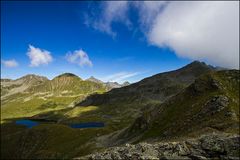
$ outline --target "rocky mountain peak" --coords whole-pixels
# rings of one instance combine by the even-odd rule
[[[43,76],[39,76],[34,74],[28,74],[20,78],[15,80],[15,82],[19,83],[30,84],[38,84],[40,83],[48,80],[48,78]]]
[[[193,61],[193,62],[187,65],[180,69],[194,69],[201,68],[199,69],[206,68],[215,68],[213,67],[208,65],[204,62],[197,61]]]
[[[82,79],[76,75],[72,73],[64,73],[62,74],[61,74],[55,77],[54,79],[65,78],[75,78]]]
[[[122,84],[122,86],[126,86],[130,85],[130,82],[126,81]]]
[[[35,79],[44,80],[48,80],[47,77],[37,75],[33,74],[28,74],[16,80],[21,80],[19,79],[24,80],[28,80]]]
[[[98,79],[93,76],[92,76],[89,78],[85,80],[97,83],[105,83],[103,82],[102,81]]]

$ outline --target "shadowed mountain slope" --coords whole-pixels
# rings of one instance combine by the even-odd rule
[[[137,141],[158,139],[159,140],[163,140],[182,137],[195,136],[203,134],[201,133],[214,132],[212,131],[219,132],[217,131],[239,134],[239,70],[227,70],[223,71],[211,72],[201,76],[192,84],[187,88],[160,105],[149,111],[144,112],[131,126],[119,135],[118,134],[117,139],[125,140],[129,140],[133,138]]]
[[[84,101],[79,104],[84,106],[91,105],[112,104],[116,103],[120,101],[137,101],[140,103],[146,101],[158,101],[162,102],[174,95],[192,83],[198,77],[203,74],[214,70],[213,66],[209,66],[202,62],[195,61],[190,64],[184,67],[177,70],[158,74],[144,79],[139,82],[121,88],[113,89],[106,93],[101,95],[97,94],[90,96]]]

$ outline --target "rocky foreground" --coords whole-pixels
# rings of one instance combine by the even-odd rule
[[[92,154],[84,157],[78,158],[79,159],[127,159],[161,159],[165,160],[178,159],[197,159],[201,160],[210,159],[220,159],[235,160],[239,159],[240,152],[239,149],[240,136],[238,135],[231,136],[212,134],[214,135],[205,135],[197,139],[190,139],[185,141],[179,142],[161,142],[152,144],[146,143],[140,143],[135,145],[129,144],[124,145],[126,146],[118,147],[108,148],[105,152]]]

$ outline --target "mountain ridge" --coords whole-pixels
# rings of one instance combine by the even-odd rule
[[[168,98],[180,91],[184,88],[191,84],[196,78],[202,74],[212,71],[214,71],[214,68],[207,65],[198,61],[195,61],[177,70],[160,73],[144,79],[140,81],[124,87],[122,88],[116,88],[104,94],[98,95],[93,95],[78,105],[99,105],[102,103],[106,103],[107,100],[110,103],[115,103],[110,99],[115,99],[115,97],[121,97],[120,100],[126,99],[139,100],[143,101],[146,99],[163,101]],[[144,97],[143,95],[144,92]]]
[[[86,80],[86,81],[90,81],[98,83],[104,83],[104,82],[98,79],[93,76],[92,76],[87,79]]]
[[[146,112],[133,123],[132,126],[120,135],[126,138],[130,136],[136,137],[142,134],[141,138],[142,140],[150,138],[165,138],[173,136],[178,137],[189,134],[192,132],[199,132],[202,130],[209,128],[215,130],[223,131],[227,130],[227,132],[239,133],[239,91],[239,70],[228,70],[224,71],[220,71],[207,73],[195,80],[195,82],[181,92],[171,98],[152,110]]]

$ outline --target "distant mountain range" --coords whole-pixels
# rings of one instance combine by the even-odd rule
[[[91,76],[91,77],[85,80],[97,83],[100,83],[104,85],[107,89],[108,90],[110,90],[114,88],[118,88],[130,85],[131,84],[127,81],[121,84],[120,84],[117,82],[104,82],[100,80],[95,78],[96,77]]]
[[[9,79],[1,79],[1,88],[2,90],[1,95],[4,96],[22,92],[32,92],[53,91],[57,92],[62,91],[68,91],[78,93],[85,93],[89,91],[104,90],[110,90],[114,88],[118,88],[129,85],[130,83],[125,81],[122,85],[116,82],[106,82],[106,83],[99,80],[92,76],[84,81],[79,77],[71,73],[65,73],[60,75],[59,75],[54,78],[50,81],[47,77],[35,75],[33,74],[29,74],[15,80]]]

